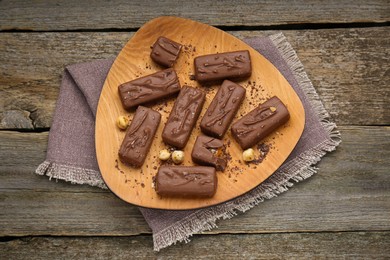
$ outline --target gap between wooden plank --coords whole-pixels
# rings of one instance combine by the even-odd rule
[[[287,31],[292,30],[310,30],[333,29],[349,29],[354,28],[358,29],[361,28],[382,27],[386,27],[390,26],[390,20],[385,22],[371,22],[363,23],[359,22],[355,23],[302,23],[290,24],[270,25],[248,26],[237,25],[229,26],[215,26],[215,27],[224,31],[255,31],[259,30],[263,31],[276,30],[283,30]],[[0,30],[0,34],[3,33],[46,33],[87,32],[136,32],[140,27],[129,27],[127,28],[118,28],[76,29],[52,30],[45,30],[23,29],[16,29],[18,28]]]
[[[327,1],[315,0],[278,1],[264,0],[246,0],[238,2],[234,0],[216,1],[201,0],[197,1],[183,0],[178,4],[174,1],[165,0],[159,1],[135,0],[131,1],[113,0],[109,2],[99,0],[86,2],[74,0],[56,2],[43,0],[44,1],[0,1],[0,28],[5,29],[17,28],[22,29],[45,30],[89,29],[94,28],[138,28],[148,21],[156,17],[167,15],[179,16],[218,26],[229,26],[242,25],[246,26],[325,23],[347,23],[386,22],[390,20],[388,2],[381,0],[371,1],[357,0],[353,1],[343,0],[331,0]]]
[[[366,230],[362,229],[360,230],[347,230],[349,231],[341,230],[312,231],[293,231],[253,232],[254,233],[248,232],[206,232],[199,234],[194,234],[193,237],[208,236],[208,237],[228,235],[236,236],[245,235],[253,235],[251,236],[260,235],[270,235],[307,234],[336,234],[343,233],[347,234],[360,233],[389,233],[390,229],[388,230]],[[65,238],[69,239],[76,238],[131,238],[145,236],[152,236],[152,232],[140,232],[140,233],[129,235],[106,235],[108,236],[100,235],[33,235],[11,236],[0,236],[0,243],[2,243],[17,240],[27,240],[33,238]]]
[[[26,237],[0,243],[0,256],[4,255],[4,259],[31,259],[35,258],[44,259],[51,259],[60,257],[65,259],[77,257],[82,258],[105,259],[109,258],[122,259],[154,258],[169,259],[186,259],[190,256],[195,255],[199,258],[206,259],[279,259],[301,258],[314,259],[322,258],[331,259],[359,258],[364,259],[388,259],[390,252],[389,242],[390,232],[338,232],[336,233],[301,233],[269,234],[217,235],[206,236],[196,235],[191,239],[191,243],[180,243],[157,252],[153,252],[153,243],[150,235],[146,235],[131,237],[92,237],[88,238],[72,237]]]

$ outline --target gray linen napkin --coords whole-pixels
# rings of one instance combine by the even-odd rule
[[[275,65],[293,87],[300,98],[305,108],[306,116],[305,128],[302,136],[294,150],[282,166],[269,178],[255,189],[242,196],[230,201],[219,205],[197,210],[175,211],[140,208],[142,214],[153,232],[154,247],[157,251],[179,241],[184,241],[188,242],[190,235],[215,228],[217,219],[227,219],[236,215],[237,211],[244,212],[250,209],[265,199],[270,199],[280,193],[288,190],[294,183],[309,177],[318,170],[314,165],[328,152],[334,150],[341,141],[340,135],[334,123],[329,121],[329,117],[296,54],[282,33],[266,37],[244,39],[250,45],[258,51]],[[95,153],[94,136],[94,122],[99,96],[106,77],[114,59],[110,59],[72,65],[65,69],[50,133],[46,160],[37,168],[36,173],[78,184],[86,184],[106,188],[100,175]]]

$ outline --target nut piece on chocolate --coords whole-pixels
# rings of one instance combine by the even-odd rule
[[[191,197],[195,198],[204,197],[211,197],[215,194],[217,187],[217,177],[215,168],[202,166],[161,166],[156,176],[156,193],[162,196],[173,197]]]
[[[141,106],[140,105],[137,109],[132,121],[128,128],[123,141],[119,150],[119,157],[122,163],[132,166],[137,167],[141,167],[145,160],[150,148],[159,124],[161,119],[160,113],[149,108]]]
[[[238,79],[245,78],[250,76],[252,71],[251,65],[251,61],[249,51],[244,50],[242,51],[229,52],[207,55],[199,56],[194,59],[195,73],[195,78],[198,82],[203,83],[210,82],[214,82],[226,79]]]
[[[226,168],[227,162],[225,151],[224,152],[225,146],[221,140],[206,136],[198,136],[193,148],[191,156],[193,161],[198,164],[203,165],[214,166],[218,171],[222,171]]]
[[[198,118],[203,106],[205,99],[205,94],[202,90],[188,86],[184,86],[181,91],[175,102],[163,131],[162,136],[163,141],[167,144],[175,147],[180,149],[184,148],[187,143],[189,138]]]
[[[208,135],[221,139],[224,135],[228,129],[241,104],[245,97],[246,90],[239,85],[229,80],[225,80],[222,84],[211,103],[203,117],[200,125],[202,132]]]
[[[270,99],[253,110],[234,123],[231,128],[232,135],[239,144],[243,150],[245,150],[251,147],[259,142],[264,138],[289,120],[290,116],[288,111],[286,107],[279,98],[275,96]]]
[[[177,59],[179,55],[182,45],[167,38],[160,36],[154,44],[152,48],[151,57],[153,61],[162,66],[167,67],[172,67],[174,63]]]
[[[133,107],[150,102],[155,101],[160,99],[174,94],[179,92],[181,88],[176,72],[171,68],[162,71],[121,84],[118,89],[120,98],[123,106],[126,110],[130,110]]]

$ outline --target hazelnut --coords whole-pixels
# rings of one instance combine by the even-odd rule
[[[172,159],[175,164],[179,164],[183,162],[184,160],[184,152],[179,150],[175,150],[172,154]]]
[[[159,154],[159,158],[160,160],[165,161],[169,159],[171,155],[171,153],[166,149],[164,149],[160,151]]]
[[[276,107],[271,106],[269,109],[272,111],[270,112],[275,112],[276,111]]]
[[[129,119],[125,116],[121,115],[123,116],[119,116],[117,119],[117,127],[122,130],[124,130],[128,127],[129,121]]]
[[[255,158],[255,154],[253,149],[251,148],[248,149],[244,151],[243,152],[243,159],[245,162],[249,162],[254,160]]]

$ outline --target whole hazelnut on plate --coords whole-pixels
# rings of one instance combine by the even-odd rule
[[[129,121],[129,119],[125,116],[122,115],[118,117],[116,123],[118,128],[122,130],[124,130],[128,127]]]
[[[159,158],[160,160],[165,161],[169,159],[171,155],[171,153],[166,149],[164,149],[160,151],[159,154]]]
[[[175,150],[172,154],[172,159],[175,164],[179,164],[183,162],[184,160],[184,152],[179,150]]]
[[[254,160],[255,158],[254,150],[252,148],[248,148],[250,149],[244,150],[242,156],[243,154],[243,159],[245,162],[249,162]]]

